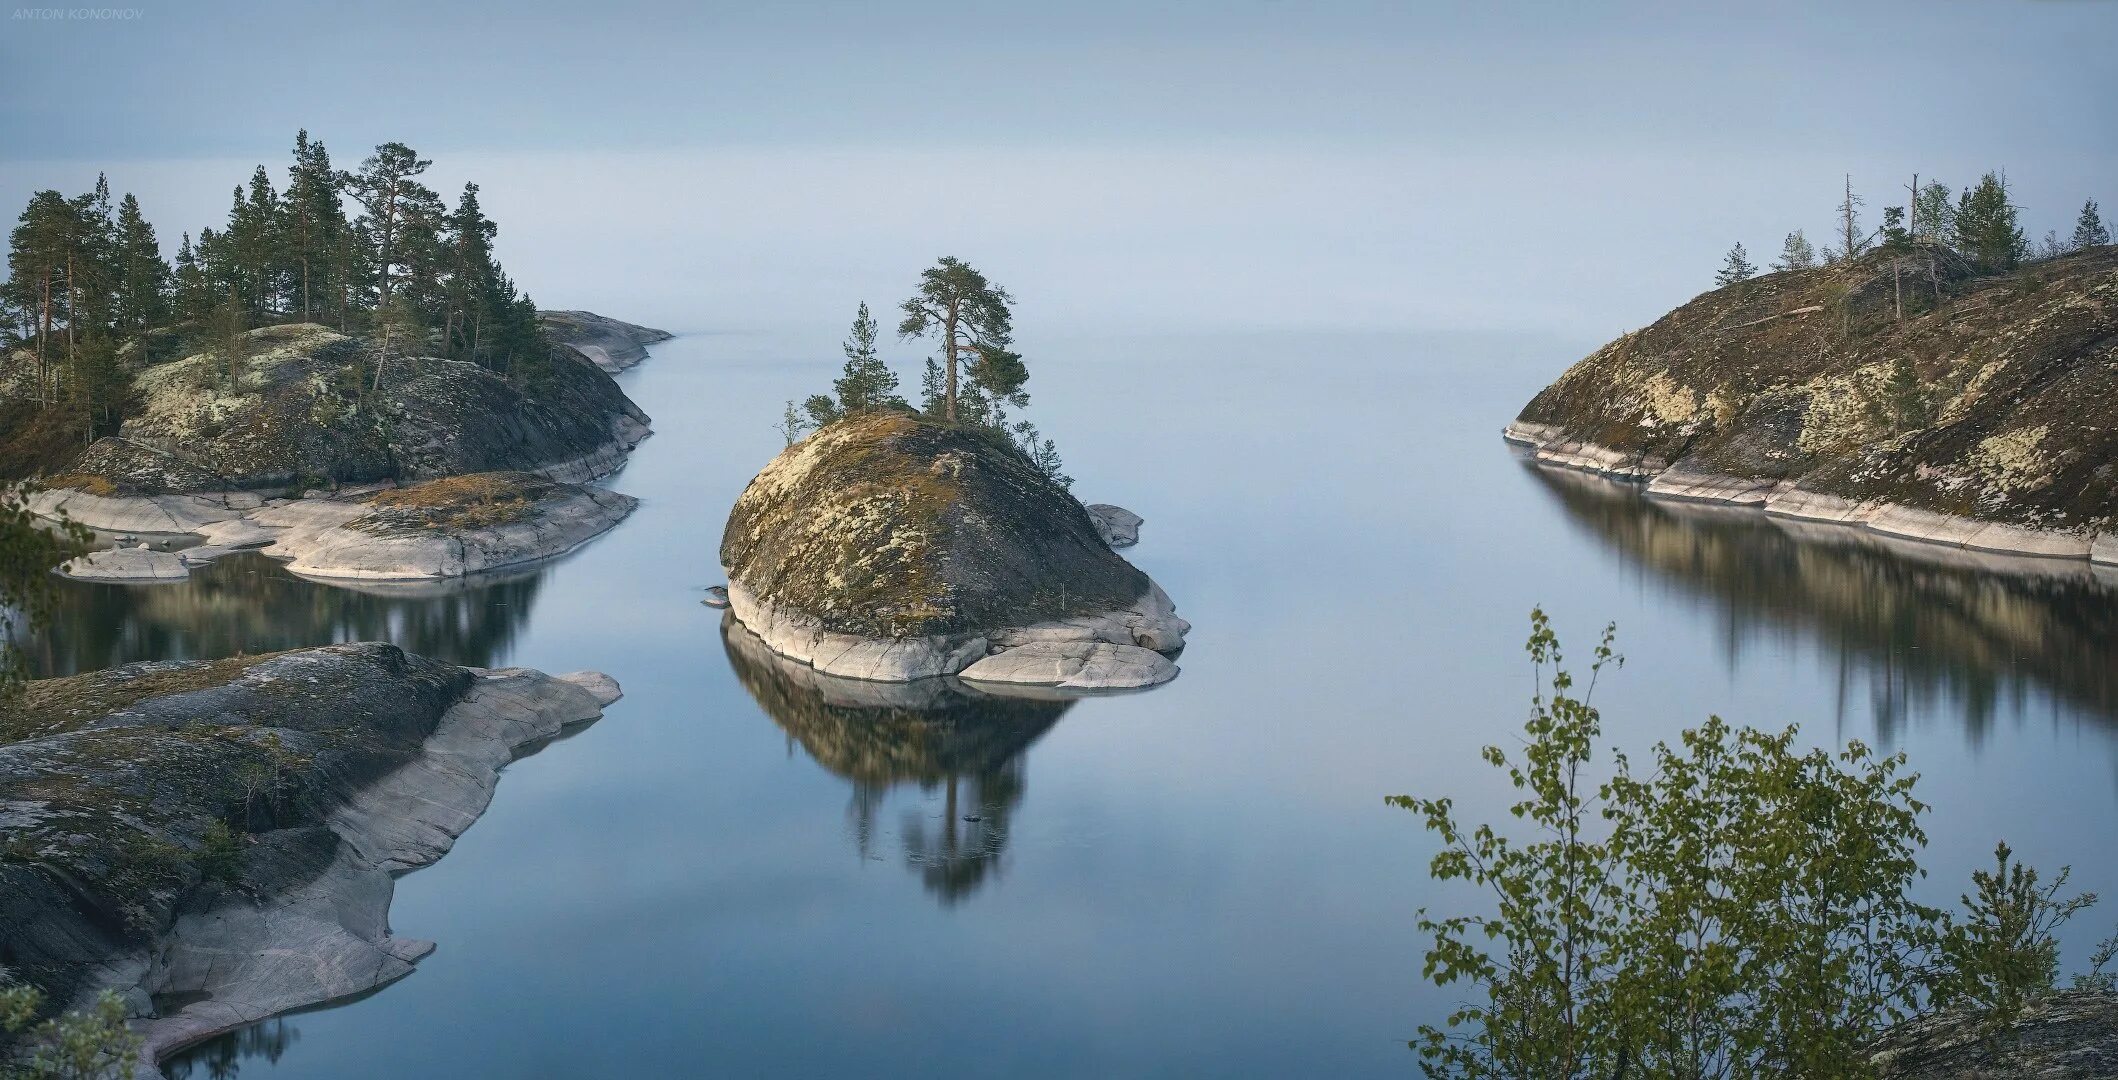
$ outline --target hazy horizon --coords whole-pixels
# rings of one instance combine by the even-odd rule
[[[2031,237],[2068,229],[2083,199],[2118,200],[2118,4],[2048,2],[1726,16],[1666,4],[1579,11],[1414,11],[1383,4],[1176,4],[1145,14],[1110,5],[987,8],[935,20],[936,7],[812,4],[753,9],[517,5],[505,17],[381,4],[329,13],[240,5],[122,8],[110,19],[16,17],[8,23],[5,110],[14,137],[0,152],[0,199],[14,211],[36,189],[85,190],[99,170],[139,197],[166,245],[225,216],[229,190],[261,162],[281,176],[296,128],[305,127],[351,169],[377,141],[401,140],[436,162],[427,179],[450,198],[466,179],[479,182],[508,269],[540,302],[701,329],[841,325],[857,301],[888,307],[937,253],[966,257],[1018,293],[1025,329],[1510,329],[1597,340],[1642,324],[1707,287],[1724,251],[1740,240],[1763,266],[1794,227],[1824,241],[1844,173],[1852,172],[1871,227],[1915,172],[1959,187],[1987,169],[2007,170]],[[60,110],[34,90],[70,86]]]

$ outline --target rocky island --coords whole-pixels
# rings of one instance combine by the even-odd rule
[[[206,544],[181,552],[124,546],[92,553],[65,568],[70,576],[102,580],[183,580],[188,567],[240,548],[257,548],[316,578],[412,579],[457,576],[561,555],[617,523],[636,503],[627,496],[582,485],[611,473],[650,431],[648,418],[590,357],[559,336],[535,379],[513,379],[471,362],[435,357],[385,355],[370,341],[299,322],[260,328],[176,360],[147,367],[134,377],[139,405],[113,435],[97,440],[43,478],[28,505],[42,516],[69,519],[119,537],[196,535]],[[582,312],[549,331],[607,343],[616,335],[659,341],[668,335]]]
[[[967,681],[1090,689],[1146,686],[1172,679],[1188,627],[1160,587],[1115,552],[1105,537],[1115,525],[1136,534],[1138,518],[1104,515],[1102,524],[1060,484],[1041,471],[999,432],[887,410],[846,416],[786,449],[747,486],[730,513],[721,548],[733,615],[770,649],[832,676],[899,682],[955,673]]]
[[[393,935],[388,918],[394,876],[439,859],[488,806],[502,766],[570,729],[594,720],[620,693],[612,679],[594,672],[552,677],[524,669],[470,670],[370,642],[212,661],[153,662],[36,683],[0,710],[0,950],[12,978],[37,988],[48,1011],[84,1006],[103,990],[117,990],[144,1041],[143,1070],[186,1045],[288,1010],[357,995],[408,974],[434,943]]]
[[[1908,249],[1882,249],[1831,265],[1769,274],[1711,291],[1580,361],[1526,405],[1505,436],[1533,449],[1539,461],[1646,483],[1649,496],[1725,503],[1973,550],[2118,563],[2118,429],[2107,417],[2118,396],[2118,247],[2098,246],[1989,277],[1941,244],[1914,244]]]

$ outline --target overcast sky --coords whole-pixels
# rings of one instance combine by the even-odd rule
[[[280,170],[296,129],[306,126],[349,168],[376,142],[395,138],[437,161],[430,179],[446,192],[473,178],[502,229],[501,256],[540,301],[704,329],[838,321],[855,300],[893,301],[919,266],[946,251],[984,266],[1023,297],[1025,324],[1530,328],[1600,339],[1646,321],[1705,286],[1727,245],[1741,239],[1765,262],[1791,227],[1822,235],[1848,170],[1877,218],[1915,171],[1959,185],[1986,169],[2007,169],[2032,233],[2068,228],[2084,197],[2118,207],[2118,3],[2100,1],[1874,4],[953,3],[513,4],[165,4],[134,8],[17,8],[0,18],[0,200],[10,214],[37,188],[83,189],[100,169],[140,196],[168,242],[224,215],[229,190],[259,161]]]

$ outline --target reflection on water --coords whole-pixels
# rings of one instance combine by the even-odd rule
[[[255,1059],[266,1065],[278,1063],[291,1045],[299,1039],[299,1030],[281,1017],[249,1027],[223,1034],[182,1052],[163,1065],[163,1072],[172,1080],[231,1080],[241,1074],[242,1064]]]
[[[505,658],[527,619],[547,570],[438,582],[329,586],[293,577],[263,555],[234,555],[196,569],[188,581],[175,584],[131,585],[67,581],[60,583],[50,631],[29,640],[30,663],[40,676],[65,675],[142,660],[208,659],[357,640],[387,640],[418,653],[462,664],[489,667]]]
[[[848,811],[861,857],[871,857],[876,815],[892,788],[906,784],[943,797],[939,821],[930,823],[923,814],[910,814],[900,830],[906,860],[943,904],[953,904],[974,892],[999,870],[1011,818],[1026,792],[1024,754],[1072,705],[1072,699],[1054,696],[1002,697],[984,693],[949,677],[899,684],[837,678],[777,655],[730,615],[721,620],[724,645],[737,678],[767,714],[820,765],[851,782],[853,789]]]
[[[2041,691],[2100,720],[2118,725],[2118,667],[2112,645],[2118,634],[2118,574],[2077,561],[1990,556],[1889,538],[1840,526],[1782,519],[1746,509],[1645,499],[1637,487],[1527,463],[1527,467],[1576,523],[1673,588],[1718,602],[1731,643],[1759,630],[1804,631],[1837,660],[1840,706],[1862,686],[1872,699],[1879,737],[1888,743],[1911,715],[1959,715],[1974,741],[1988,734],[1996,715]]]

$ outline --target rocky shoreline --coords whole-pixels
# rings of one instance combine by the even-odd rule
[[[1842,525],[1884,536],[1980,552],[2118,566],[2118,429],[2107,422],[2108,404],[2118,398],[2118,247],[2099,246],[1995,274],[1982,273],[1944,246],[1914,243],[1881,248],[1822,267],[1771,273],[1703,293],[1644,328],[1617,338],[1575,364],[1530,401],[1504,434],[1542,462],[1646,484],[1650,497],[1757,508],[1777,517]]]
[[[1863,530],[1891,538],[1988,554],[2085,561],[2098,565],[2118,566],[2118,530],[2099,532],[2029,528],[1940,513],[1881,500],[1857,501],[1805,489],[1794,481],[1750,479],[1715,473],[1683,463],[1673,464],[1571,438],[1556,426],[1515,421],[1503,430],[1505,441],[1528,449],[1538,464],[1593,473],[1622,482],[1644,484],[1647,497],[1671,501],[1719,504],[1759,510],[1772,516]]]
[[[324,580],[412,581],[456,577],[555,559],[612,527],[636,506],[636,499],[588,486],[622,468],[631,450],[652,433],[648,420],[607,374],[645,358],[645,346],[672,335],[584,312],[552,312],[543,322],[563,353],[555,359],[554,387],[531,395],[472,365],[438,360],[406,360],[418,373],[395,401],[352,407],[332,397],[333,379],[363,362],[358,342],[318,326],[299,324],[251,331],[247,369],[230,388],[211,353],[151,369],[148,407],[119,433],[88,448],[74,468],[28,498],[31,511],[50,520],[64,518],[115,538],[115,546],[83,556],[60,571],[81,580],[148,583],[184,581],[192,568],[235,550],[259,549],[301,576]],[[467,514],[424,522],[424,529],[394,528],[373,507],[400,491],[468,478],[511,477],[510,504],[524,511],[503,522]],[[375,411],[377,431],[347,421],[348,409]],[[312,430],[319,409],[345,430],[331,435]],[[318,472],[371,479],[323,484],[314,482]]]
[[[555,677],[524,669],[467,670],[371,642],[209,662],[156,662],[31,684],[24,698],[0,711],[0,818],[11,838],[0,857],[0,939],[16,974],[43,988],[54,1007],[80,1007],[104,989],[120,990],[145,1044],[144,1071],[185,1046],[283,1012],[353,996],[402,977],[434,944],[391,934],[388,913],[396,875],[439,859],[488,806],[503,766],[563,733],[598,718],[621,691],[609,677],[591,672]]]

